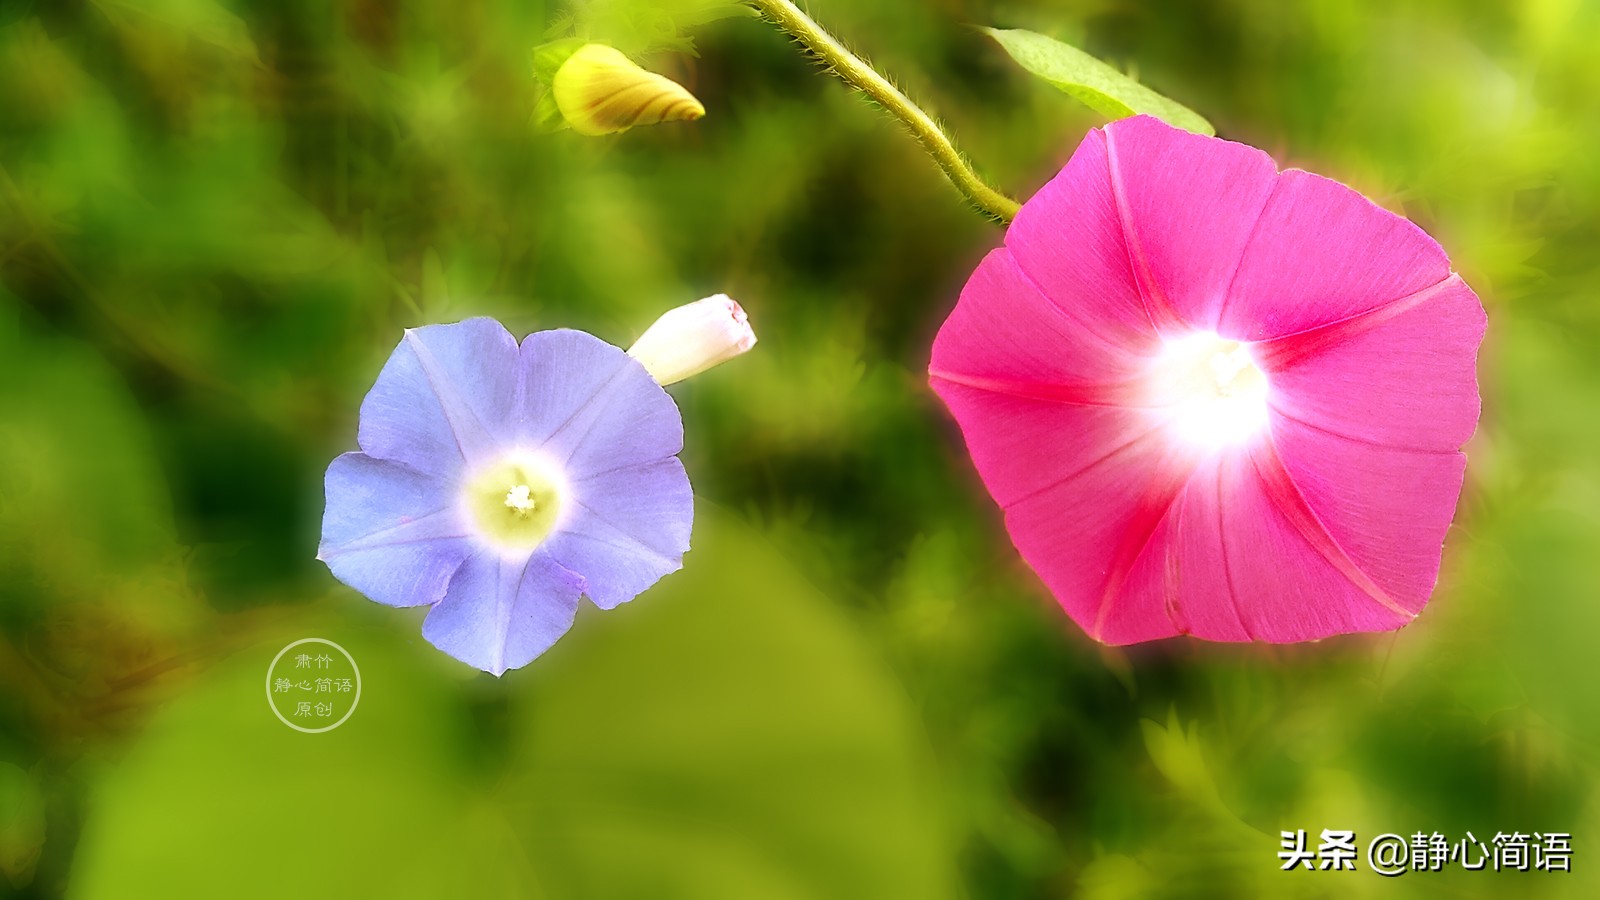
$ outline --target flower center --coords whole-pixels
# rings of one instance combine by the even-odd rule
[[[528,516],[538,505],[537,500],[531,496],[531,488],[525,484],[518,484],[509,489],[504,502],[506,506],[515,510],[520,515]]]
[[[532,550],[545,540],[554,529],[558,521],[566,489],[564,481],[555,467],[536,457],[515,454],[478,470],[465,481],[462,501],[480,537],[504,553],[518,553]]]
[[[1151,367],[1149,379],[1153,405],[1176,414],[1170,424],[1176,434],[1193,445],[1209,448],[1237,445],[1259,432],[1267,423],[1268,378],[1255,362],[1248,344],[1205,331],[1167,341]]]

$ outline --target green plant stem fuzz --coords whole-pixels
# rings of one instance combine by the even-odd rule
[[[481,469],[466,481],[463,500],[482,538],[506,553],[519,553],[531,551],[546,539],[558,523],[565,494],[565,484],[555,467],[540,459],[525,455],[513,455]]]

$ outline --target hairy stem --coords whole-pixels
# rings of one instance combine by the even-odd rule
[[[816,55],[835,75],[873,100],[900,120],[938,164],[955,187],[982,211],[1002,222],[1009,222],[1016,214],[1020,203],[986,183],[932,117],[868,64],[853,53],[789,0],[743,0]]]

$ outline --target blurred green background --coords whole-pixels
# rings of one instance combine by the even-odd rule
[[[972,213],[899,127],[813,67],[786,38],[752,17],[708,19],[702,2],[547,4],[535,0],[2,0],[0,31],[0,894],[55,898],[229,897],[1096,898],[1163,896],[1595,896],[1600,887],[1600,692],[1594,680],[1600,575],[1600,6],[1587,0],[813,1],[810,10],[941,115],[991,180],[1023,197],[1052,175],[1097,117],[1021,71],[968,23],[1033,28],[1077,43],[1202,112],[1227,136],[1351,184],[1436,234],[1491,311],[1481,368],[1486,408],[1435,600],[1404,632],[1285,647],[1169,644],[1107,651],[1078,634],[1018,559],[924,375],[931,335],[999,230]],[[418,636],[421,612],[383,609],[341,586],[314,560],[325,464],[354,443],[358,404],[404,327],[488,313],[518,332],[571,325],[625,346],[665,308],[721,290],[743,301],[762,339],[752,354],[677,387],[699,512],[687,568],[615,613],[586,610],[547,656],[499,681],[446,659]],[[529,50],[577,26],[688,84],[706,104],[706,119],[599,139],[536,130]],[[1278,872],[1278,831],[1393,832],[1572,832],[1572,874]],[[362,667],[361,707],[338,731],[308,736],[283,727],[262,701],[262,678],[278,649],[305,636],[339,641]]]

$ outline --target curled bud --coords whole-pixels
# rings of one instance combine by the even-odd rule
[[[758,341],[741,306],[725,294],[717,294],[673,309],[662,315],[627,352],[644,366],[659,384],[668,385],[704,371],[751,349]]]
[[[611,46],[590,43],[574,51],[556,71],[551,81],[552,93],[562,115],[574,131],[591,136],[623,131],[633,126],[683,120],[695,120],[704,116],[705,108],[688,90],[672,80],[641,68]]]

